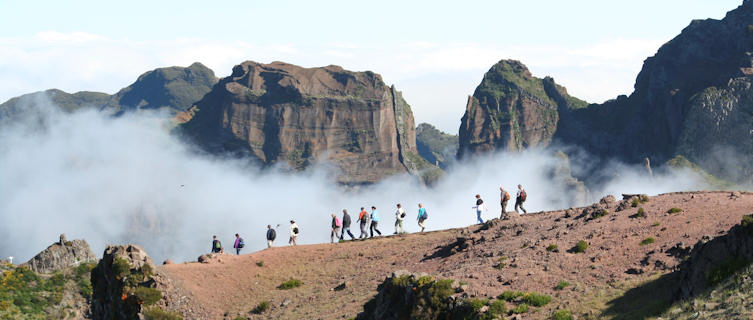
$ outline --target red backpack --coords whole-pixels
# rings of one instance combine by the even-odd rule
[[[525,190],[523,189],[521,189],[521,191],[520,195],[521,201],[526,201],[527,195]]]

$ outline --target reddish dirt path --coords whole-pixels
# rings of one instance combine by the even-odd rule
[[[667,193],[653,198],[647,203],[640,205],[646,212],[647,218],[631,218],[639,208],[630,208],[617,213],[611,207],[607,216],[595,220],[575,219],[580,213],[564,219],[565,210],[521,216],[509,221],[494,220],[487,229],[479,226],[334,244],[324,244],[274,248],[240,256],[227,256],[208,264],[193,263],[170,265],[159,267],[180,289],[192,296],[191,312],[186,305],[179,309],[190,319],[232,319],[239,315],[253,319],[340,319],[353,317],[362,310],[363,304],[375,295],[377,286],[395,270],[423,272],[442,278],[451,278],[468,283],[470,295],[492,297],[506,290],[536,291],[553,295],[554,299],[547,309],[570,304],[612,287],[607,283],[635,283],[650,276],[668,272],[679,263],[679,259],[664,252],[679,243],[690,247],[704,236],[714,237],[723,234],[740,220],[743,215],[753,212],[753,195],[744,193],[738,198],[730,197],[730,192]],[[291,278],[301,279],[303,286],[290,290],[278,290],[277,285]],[[565,252],[579,240],[586,240],[590,245],[585,254]],[[261,316],[248,313],[261,301],[269,301],[271,308]],[[573,284],[569,289],[560,291],[553,290],[560,280],[566,280]],[[531,318],[545,318],[549,311],[526,315]],[[545,247],[556,243],[560,252],[548,252]],[[656,242],[643,246],[639,242],[652,236]],[[347,287],[341,291],[333,291],[335,287],[347,281]],[[672,207],[683,209],[678,213],[666,213]],[[603,302],[595,301],[593,308],[603,308]],[[500,258],[504,259],[505,267],[497,269]],[[454,244],[468,245],[465,249],[457,248]],[[441,247],[453,248],[440,252]],[[255,264],[263,260],[262,268]]]

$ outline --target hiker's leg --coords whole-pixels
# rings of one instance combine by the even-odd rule
[[[527,210],[523,207],[523,202],[521,202],[520,207],[524,214],[527,214]]]
[[[374,225],[374,230],[379,234],[377,235],[381,235],[380,229],[379,231],[378,228],[378,222],[375,222]]]
[[[239,255],[241,249],[240,248],[236,248],[236,254]]]
[[[394,226],[395,226],[395,230],[394,234],[398,234],[399,232],[398,225],[399,227],[399,220],[396,220]]]
[[[519,200],[520,199],[516,199],[515,206],[514,208],[516,213],[519,213],[519,209],[518,209],[521,204]]]
[[[483,224],[484,222],[481,217],[481,215],[482,211],[477,210],[477,219],[479,223]]]
[[[351,240],[355,239],[354,235],[351,233],[350,228],[349,229],[348,227],[347,232],[351,238]]]
[[[370,237],[373,237],[374,229],[374,224],[373,220],[370,224],[369,228],[370,232]]]

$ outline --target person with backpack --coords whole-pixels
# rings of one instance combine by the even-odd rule
[[[360,226],[361,234],[359,235],[359,239],[364,239],[368,237],[367,227],[369,222],[369,215],[364,208],[365,207],[361,207],[361,211],[359,215],[358,221],[360,222]]]
[[[405,219],[406,215],[405,211],[402,207],[398,202],[397,207],[397,209],[395,215],[396,215],[395,230],[395,234],[405,233],[405,230],[403,224],[403,220]]]
[[[331,214],[332,218],[331,227],[331,243],[334,243],[334,239],[337,238],[339,239],[341,225],[342,225],[340,220],[337,216],[335,213]]]
[[[524,214],[528,212],[525,210],[527,209],[523,208],[523,204],[526,200],[527,198],[527,194],[526,192],[519,183],[516,198],[515,209],[516,213],[519,213],[518,208],[522,210]]]
[[[475,195],[476,201],[476,205],[472,208],[474,208],[477,214],[477,221],[481,224],[485,223],[481,217],[482,212],[484,211],[488,211],[488,209],[484,203],[484,202],[479,194]]]
[[[379,236],[381,236],[381,232],[377,229],[380,218],[375,206],[372,206],[372,211],[370,215],[371,224],[370,227],[370,237],[374,237],[373,236],[375,230]]]
[[[510,195],[501,185],[500,190],[500,196],[501,212],[500,219],[506,220],[510,218],[507,214],[506,209],[507,204],[510,199]]]
[[[245,245],[244,240],[236,233],[235,235],[236,239],[233,248],[237,249],[236,250],[236,255],[240,255],[239,254],[241,250]]]
[[[218,240],[216,235],[213,235],[213,237],[211,253],[221,253],[223,250],[221,242]]]
[[[271,225],[268,225],[268,229],[266,235],[267,242],[268,246],[268,248],[271,248],[276,237],[276,233],[275,229],[273,229]]]
[[[297,244],[297,238],[299,234],[299,228],[297,224],[296,224],[294,220],[290,220],[290,234],[289,245],[294,246],[298,245]]]
[[[342,227],[342,231],[340,237],[341,240],[344,240],[344,236],[346,232],[350,235],[351,239],[351,240],[355,239],[354,235],[351,233],[350,228],[351,222],[351,218],[346,209],[343,209]]]
[[[425,228],[425,222],[428,217],[426,210],[420,202],[418,205],[419,208],[417,218],[418,224],[421,228],[421,232],[424,232]]]

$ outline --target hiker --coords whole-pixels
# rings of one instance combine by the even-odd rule
[[[417,220],[418,224],[421,228],[421,232],[424,232],[425,228],[425,221],[428,217],[426,210],[420,202],[417,207],[419,207]]]
[[[510,195],[501,185],[500,190],[500,196],[501,212],[500,219],[506,220],[510,218],[507,214],[506,208],[507,204],[510,199]]]
[[[297,238],[299,234],[299,230],[298,226],[295,222],[294,220],[290,220],[290,234],[289,245],[294,246],[298,245],[297,244]]]
[[[244,240],[236,233],[235,235],[236,239],[233,248],[237,249],[236,250],[236,255],[240,255],[239,254],[241,250],[245,245]]]
[[[271,225],[268,225],[268,229],[266,235],[267,242],[268,246],[268,248],[271,248],[276,237],[276,233],[275,229],[273,229]]]
[[[213,237],[211,253],[221,253],[223,250],[221,242],[218,240],[216,235],[213,235]]]
[[[526,191],[521,187],[523,186],[519,184],[518,187],[517,196],[516,194],[515,211],[517,213],[519,213],[518,208],[522,210],[524,214],[528,212],[525,210],[527,209],[523,208],[523,204],[526,200],[527,199],[527,195]]]
[[[361,234],[359,235],[359,239],[366,238],[368,237],[367,227],[369,220],[369,214],[365,211],[364,207],[361,207],[361,211],[359,215],[358,221],[360,222],[360,226]]]
[[[372,211],[370,215],[371,224],[370,227],[370,237],[374,237],[373,236],[375,230],[379,236],[381,236],[381,232],[377,229],[378,225],[378,223],[380,220],[378,213],[375,206],[372,206]]]
[[[343,209],[342,227],[342,231],[340,237],[341,240],[344,240],[344,236],[346,232],[351,238],[351,240],[355,239],[354,235],[351,233],[350,228],[351,222],[351,218],[346,209]]]
[[[398,202],[397,207],[397,209],[395,215],[396,215],[395,230],[395,234],[405,233],[405,230],[403,224],[403,220],[405,219],[406,215],[405,211],[402,207]]]
[[[476,204],[473,208],[476,210],[477,216],[477,221],[481,224],[485,223],[481,217],[482,212],[484,211],[488,211],[488,209],[484,203],[484,202],[479,194],[475,195],[476,200]]]
[[[335,213],[331,214],[332,218],[331,227],[331,243],[334,243],[334,239],[339,237],[341,225],[341,222]]]

